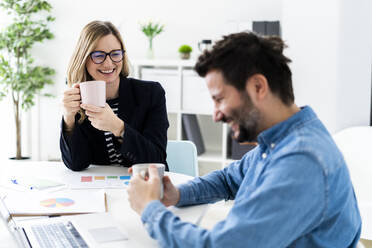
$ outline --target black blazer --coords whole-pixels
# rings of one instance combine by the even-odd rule
[[[137,163],[164,163],[168,171],[166,160],[167,130],[169,126],[167,115],[165,100],[165,92],[159,83],[128,78],[120,77],[119,96],[118,117],[124,121],[125,125],[125,131],[123,137],[123,144],[114,139],[114,146],[120,151],[124,158],[122,164],[123,166],[128,167]],[[87,168],[90,164],[105,165],[110,165],[105,139],[104,132],[93,127],[87,118],[79,125],[77,121],[81,115],[77,114],[75,117],[75,125],[73,133],[69,138],[64,131],[64,121],[62,120],[60,140],[60,147],[63,161],[68,168],[75,171],[79,171]]]

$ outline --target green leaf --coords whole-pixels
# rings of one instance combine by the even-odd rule
[[[152,40],[153,38],[162,32],[163,32],[164,28],[164,25],[162,25],[159,23],[154,23],[150,21],[149,22],[142,24],[140,28],[141,28],[141,30],[148,38]]]
[[[38,0],[0,0],[0,7],[10,14],[14,16],[13,22],[3,29],[0,33],[0,100],[10,92],[14,92],[15,100],[20,102],[22,109],[27,110],[34,105],[34,99],[36,95],[40,93],[46,85],[50,85],[54,83],[51,77],[56,73],[52,68],[33,65],[34,60],[31,56],[31,50],[34,44],[42,42],[47,39],[52,39],[54,36],[49,29],[48,24],[56,19],[50,15],[46,16],[41,14],[41,12],[50,12],[52,8],[48,1]],[[51,94],[45,93],[46,96],[51,96]]]

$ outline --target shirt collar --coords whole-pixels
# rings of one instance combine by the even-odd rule
[[[277,143],[294,130],[300,127],[306,122],[316,119],[317,117],[314,111],[308,106],[304,106],[306,107],[301,107],[300,111],[296,113],[286,120],[279,123],[267,129],[260,133],[257,139],[259,144],[269,146]]]

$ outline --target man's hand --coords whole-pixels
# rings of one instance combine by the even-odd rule
[[[149,166],[149,177],[147,182],[138,175],[134,175],[131,180],[129,185],[128,192],[128,199],[132,208],[139,214],[141,215],[143,211],[147,204],[153,200],[160,200],[160,180],[156,166]],[[179,191],[172,183],[168,176],[163,177],[164,192],[164,196],[161,202],[166,206],[176,205],[180,199],[180,195]],[[157,197],[149,197],[145,201],[145,195],[152,195]],[[156,184],[151,183],[151,178],[155,178]],[[129,168],[128,172],[132,174],[132,168]],[[150,193],[150,191],[156,191],[156,192]],[[143,192],[137,192],[141,190]],[[154,194],[158,192],[158,195]],[[143,191],[149,192],[147,193]],[[147,184],[147,186],[144,185]]]
[[[157,168],[155,166],[151,165],[148,170],[149,170],[149,177],[146,182],[139,174],[133,175],[130,181],[129,186],[127,190],[128,194],[128,198],[130,205],[134,211],[141,215],[143,211],[147,204],[154,200],[160,200],[160,180]]]
[[[113,111],[107,103],[105,103],[105,107],[98,107],[93,105],[87,104],[83,104],[79,105],[85,110],[85,113],[88,117],[89,121],[91,121],[92,126],[99,130],[112,132],[115,136],[119,136],[122,131],[124,128],[124,123],[121,119],[117,117]]]
[[[168,176],[164,176],[163,179],[164,191],[164,195],[162,200],[161,201],[164,205],[168,207],[169,206],[176,205],[178,202],[180,198],[180,194],[178,188],[174,186],[169,177]]]

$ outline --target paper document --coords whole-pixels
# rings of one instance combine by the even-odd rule
[[[82,175],[76,174],[70,177],[70,178],[65,180],[69,187],[70,189],[101,188],[99,189],[106,188],[123,188],[127,187],[129,183],[130,177],[129,175],[115,175],[93,174],[86,174]]]
[[[12,215],[18,216],[29,215],[59,215],[68,214],[89,213],[106,212],[106,203],[104,190],[92,191],[65,190],[57,192],[49,193],[35,191],[35,192],[24,193],[18,192],[7,195],[4,200],[7,207]]]
[[[17,176],[3,176],[1,179],[1,186],[2,186],[16,190],[20,191],[41,190],[49,190],[53,188],[60,188],[65,185],[63,183],[48,179],[42,178],[36,178]]]

